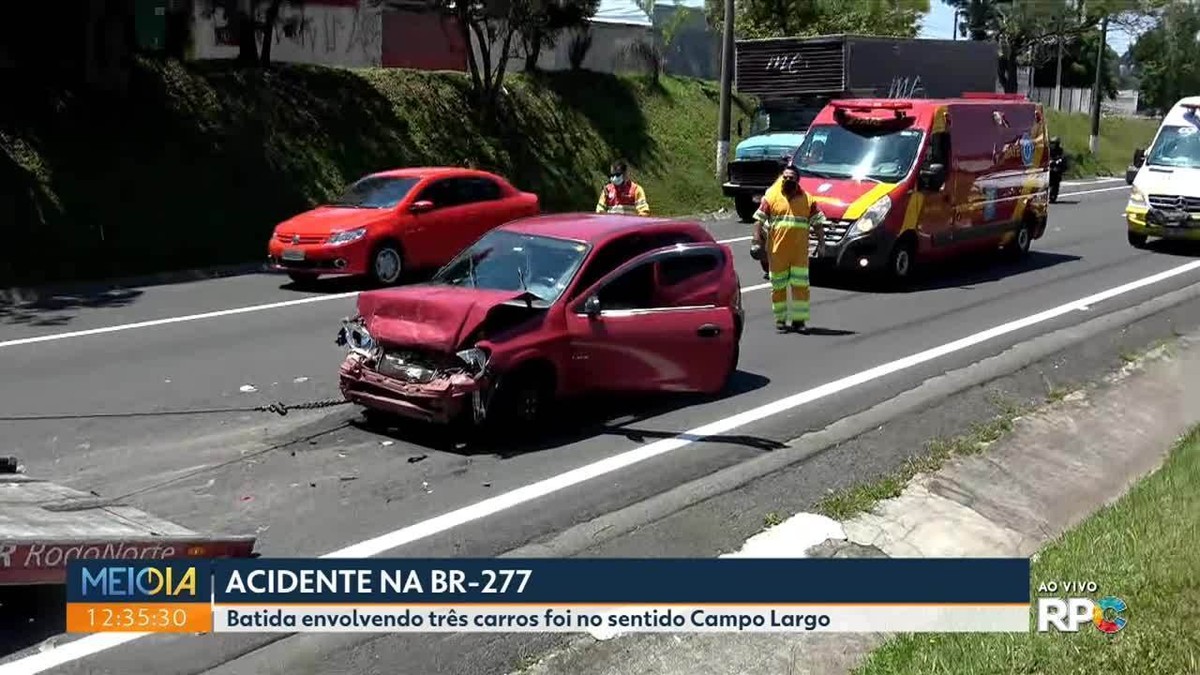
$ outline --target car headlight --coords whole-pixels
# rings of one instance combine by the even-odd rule
[[[850,231],[859,234],[864,234],[871,231],[880,225],[886,217],[892,206],[892,202],[889,196],[884,195],[867,209],[854,223]]]
[[[1132,187],[1130,193],[1128,205],[1130,206],[1137,207],[1144,207],[1148,205],[1145,194],[1137,187]]]
[[[367,228],[364,227],[355,229],[333,233],[328,240],[328,244],[344,244],[359,240],[365,236],[367,232]]]
[[[358,320],[345,320],[336,338],[336,345],[346,347],[352,351],[369,352],[375,348],[375,342],[362,321]]]
[[[473,374],[477,375],[483,372],[486,367],[489,357],[488,353],[484,350],[477,347],[457,351],[456,356],[467,365],[468,370]]]

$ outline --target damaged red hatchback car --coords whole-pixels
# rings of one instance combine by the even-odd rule
[[[344,322],[337,341],[349,349],[339,373],[344,397],[373,411],[434,422],[502,420],[527,424],[541,419],[554,401],[582,394],[632,392],[719,392],[737,369],[743,322],[740,287],[731,252],[696,222],[591,214],[570,214],[521,219],[489,232],[443,267],[429,283],[360,293],[357,316]]]

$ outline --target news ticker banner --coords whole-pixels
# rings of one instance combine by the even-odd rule
[[[1030,568],[1028,559],[726,559],[229,559],[200,562],[107,560],[72,561],[68,566],[67,632],[251,632],[255,633],[344,632],[1028,632],[1030,628]]]

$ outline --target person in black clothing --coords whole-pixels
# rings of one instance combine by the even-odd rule
[[[1059,192],[1061,181],[1066,169],[1066,158],[1059,137],[1055,136],[1050,139],[1049,144],[1049,163],[1050,175],[1049,196],[1051,202],[1056,202]]]

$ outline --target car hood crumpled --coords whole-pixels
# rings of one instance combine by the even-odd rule
[[[377,343],[398,346],[412,346],[449,353],[459,349],[463,341],[485,321],[492,310],[501,305],[523,298],[527,293],[523,291],[500,291],[451,286],[420,285],[360,293],[358,300],[358,311],[368,332]]]

